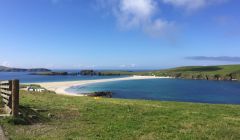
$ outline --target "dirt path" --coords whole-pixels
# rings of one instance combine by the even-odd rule
[[[4,132],[1,126],[0,127],[0,140],[8,140],[5,136]]]

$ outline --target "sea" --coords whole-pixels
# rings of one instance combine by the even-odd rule
[[[111,91],[113,94],[113,98],[133,99],[150,100],[170,101],[187,102],[205,103],[218,104],[240,104],[240,82],[236,81],[218,81],[196,80],[172,79],[147,79],[143,80],[139,80],[119,81],[100,83],[72,87],[66,90],[79,94],[100,91]],[[50,76],[30,75],[29,73],[21,72],[0,72],[0,80],[19,79],[21,83],[31,83],[46,82],[69,81],[81,80],[102,79],[115,78],[120,76]]]
[[[101,79],[105,79],[118,77],[120,76],[86,76],[76,75],[78,76],[66,75],[53,76],[47,75],[31,75],[31,73],[25,72],[0,72],[0,80],[6,80],[19,79],[20,81],[20,83],[33,83],[50,82],[55,82],[70,81],[87,80]],[[67,72],[76,72],[72,70],[70,71]]]

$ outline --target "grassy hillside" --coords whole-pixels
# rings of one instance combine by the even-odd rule
[[[197,72],[203,72],[209,74],[227,74],[235,72],[240,72],[240,65],[220,65],[218,66],[191,66],[181,67],[170,69],[159,71],[160,72],[188,72],[192,73]]]
[[[195,79],[193,78],[200,79],[205,79],[210,78],[208,79],[223,80],[236,79],[240,80],[240,65],[223,65],[219,66],[194,66],[182,67],[164,70],[152,72],[156,75],[164,76],[165,75],[182,78],[190,78]]]
[[[20,97],[21,111],[23,114],[22,118],[18,119],[0,119],[0,125],[2,125],[11,139],[16,140],[40,139],[43,140],[47,139],[52,140],[56,139],[61,140],[70,139],[68,140],[85,139],[112,139],[110,140],[119,139],[129,140],[136,139],[144,140],[159,139],[217,139],[215,140],[225,139],[229,140],[234,139],[240,139],[240,105],[221,105],[199,104],[188,103],[166,102],[135,100],[109,99],[97,99],[89,97],[72,97],[46,93],[36,93],[30,94],[25,92],[21,92]],[[13,125],[16,124],[23,124],[21,125]]]
[[[193,66],[181,67],[169,69],[152,71],[139,72],[123,71],[104,71],[105,75],[109,74],[124,75],[148,75],[165,76],[169,76],[178,78],[195,79],[199,79],[218,80],[228,80],[235,79],[240,80],[240,65],[222,65],[218,66]]]

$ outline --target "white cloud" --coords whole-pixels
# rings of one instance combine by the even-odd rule
[[[151,19],[153,15],[154,15],[157,8],[156,3],[152,0],[138,0],[137,2],[134,0],[121,0],[119,4],[119,8],[118,11],[115,11],[116,15],[121,26],[128,27],[137,27],[142,26]]]
[[[97,65],[76,65],[75,68],[86,69],[90,68],[88,69],[90,69],[98,67]]]
[[[124,64],[119,66],[122,68],[135,68],[136,66],[136,64]]]
[[[11,66],[9,62],[7,61],[3,61],[1,64],[1,66],[10,67]]]
[[[175,26],[172,22],[165,20],[157,15],[160,10],[159,4],[158,0],[98,0],[99,3],[101,7],[107,9],[111,8],[112,11],[117,21],[117,23],[121,29],[128,30],[135,29],[139,29],[144,32],[151,36],[158,37],[159,35],[163,36],[167,31],[169,28]]]
[[[181,7],[186,9],[188,11],[198,10],[199,9],[207,6],[213,4],[217,4],[222,3],[227,1],[229,0],[163,0],[164,3],[167,3],[177,7]]]
[[[176,30],[175,31],[176,26],[175,28],[175,24],[174,22],[170,22],[166,20],[158,19],[157,19],[153,21],[150,25],[145,27],[144,29],[146,33],[147,33],[153,37],[157,37],[161,36],[160,37],[164,36],[168,35],[166,36],[171,36],[171,34],[173,34]]]
[[[229,0],[97,0],[99,7],[105,9],[108,13],[113,15],[116,19],[118,25],[120,29],[131,30],[136,29],[140,30],[149,35],[154,37],[158,37],[171,38],[171,40],[175,38],[177,26],[179,26],[176,21],[172,21],[167,19],[169,17],[164,17],[165,11],[162,11],[161,6],[167,5],[171,5],[175,7],[179,7],[184,10],[192,12],[196,10],[200,9],[209,5],[223,3]]]

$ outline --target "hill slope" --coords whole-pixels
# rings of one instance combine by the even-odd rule
[[[221,65],[217,66],[191,66],[181,67],[170,69],[159,71],[162,72],[202,72],[210,74],[226,74],[236,72],[240,72],[240,65]]]
[[[146,75],[165,76],[169,76],[177,78],[194,79],[198,79],[217,80],[240,80],[240,65],[220,65],[218,66],[193,66],[179,67],[170,69],[151,71],[138,72],[124,71],[106,71],[100,72],[104,75]]]
[[[171,69],[156,71],[152,72],[152,74],[162,76],[170,76],[178,78],[197,79],[219,80],[231,80],[236,79],[240,80],[240,65],[221,65],[217,66],[194,66],[180,67]]]

